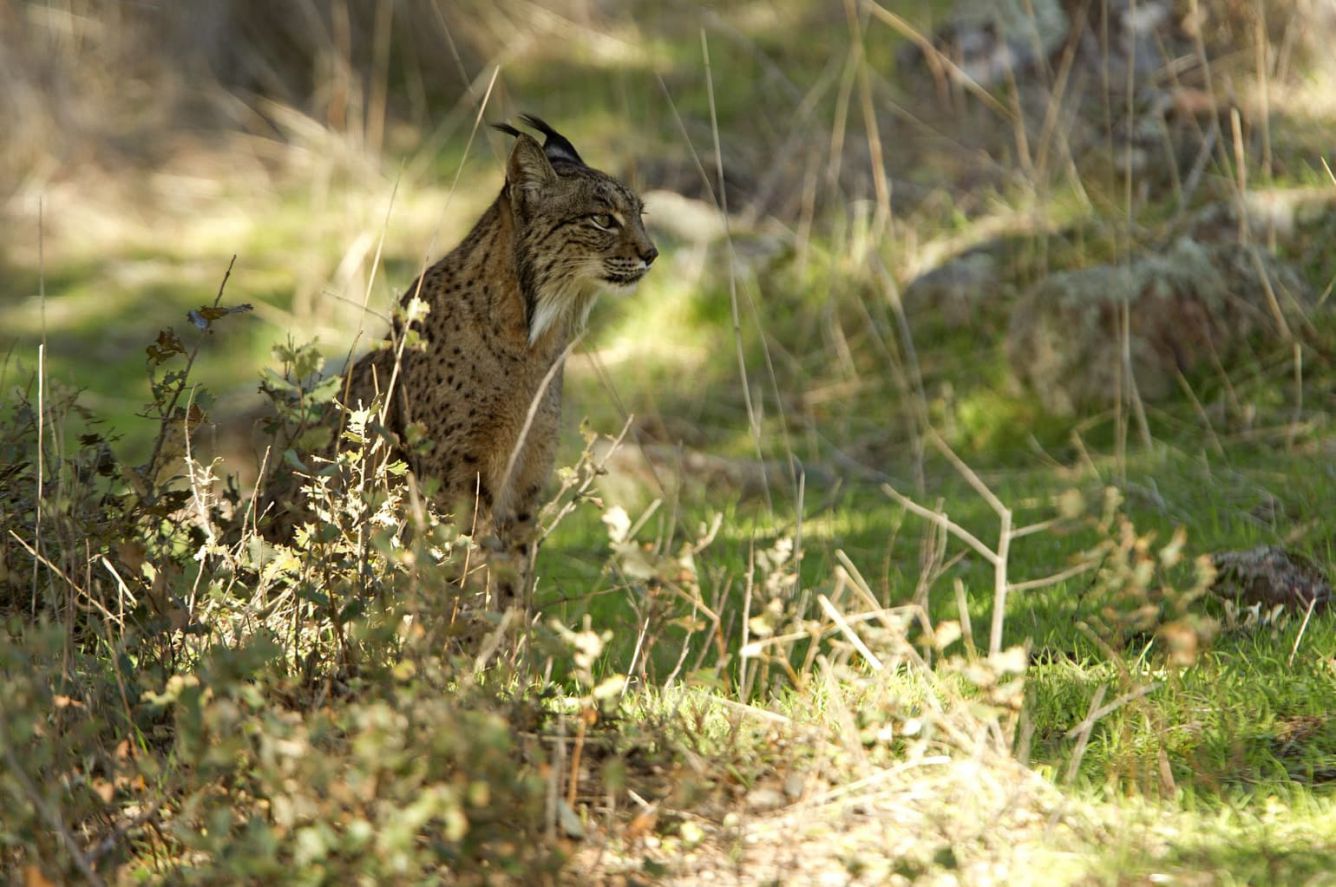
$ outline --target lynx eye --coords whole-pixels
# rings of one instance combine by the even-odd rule
[[[589,221],[596,227],[602,230],[609,231],[613,229],[617,225],[616,221],[610,214],[604,213],[598,213],[590,216]]]

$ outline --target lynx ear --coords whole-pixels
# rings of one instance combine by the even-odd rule
[[[506,178],[509,185],[520,192],[526,194],[537,193],[555,181],[557,176],[543,150],[533,138],[523,133],[516,133],[516,141],[508,160]]]
[[[544,151],[549,160],[554,162],[563,161],[582,166],[586,165],[570,141],[552,128],[547,122],[536,116],[528,114],[521,114],[520,118],[528,125],[537,130],[545,136]]]

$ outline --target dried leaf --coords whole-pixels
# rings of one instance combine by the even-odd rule
[[[46,878],[39,867],[33,864],[29,864],[24,869],[24,882],[25,887],[55,887],[55,883]]]

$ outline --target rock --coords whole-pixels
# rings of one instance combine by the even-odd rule
[[[1290,242],[1307,230],[1324,225],[1336,218],[1336,195],[1330,187],[1293,187],[1289,188],[1251,188],[1243,197],[1242,206],[1233,202],[1212,203],[1195,212],[1190,221],[1190,233],[1197,239],[1213,241],[1237,238],[1241,216],[1250,235],[1263,243],[1273,237]]]
[[[730,272],[740,277],[757,275],[770,266],[786,251],[793,237],[781,226],[769,221],[759,223],[753,218],[731,214],[727,218],[713,203],[664,189],[657,189],[645,193],[646,226],[658,238],[675,245],[677,257],[672,275],[680,281],[699,281],[702,276],[726,280]]]
[[[1066,41],[1070,28],[1070,20],[1057,0],[959,0],[952,8],[946,23],[933,34],[934,47],[953,62],[961,72],[952,76],[959,78],[962,74],[985,88],[1004,82],[1008,76],[1027,70],[1056,53]],[[924,58],[918,47],[911,45],[902,61],[924,64],[931,69],[936,63]]]
[[[1299,275],[1258,248],[1232,243],[1207,245],[1183,237],[1166,251],[1144,255],[1126,264],[1104,265],[1051,275],[1024,295],[1012,313],[1006,343],[1009,361],[1017,378],[1035,392],[1047,410],[1067,416],[1087,407],[1101,407],[1113,402],[1121,370],[1120,324],[1123,304],[1129,306],[1130,360],[1140,396],[1147,400],[1161,399],[1177,390],[1177,372],[1189,373],[1214,352],[1223,360],[1249,340],[1286,341],[1310,299]]]
[[[1176,96],[1186,88],[1210,95],[1197,68],[1183,70],[1182,59],[1195,56],[1194,39],[1170,0],[956,0],[944,22],[931,33],[931,52],[915,41],[909,41],[898,55],[899,71],[919,81],[918,94],[935,95],[937,102],[955,107],[957,95],[969,107],[986,91],[994,103],[1012,101],[1032,133],[1051,127],[1059,81],[1061,94],[1058,142],[1084,168],[1114,165],[1148,187],[1177,187],[1202,149],[1203,133],[1220,134],[1175,103]],[[1212,101],[1211,112],[1222,115],[1227,133],[1229,106]],[[1008,149],[999,141],[986,149],[995,154]],[[1003,125],[996,132],[1003,136],[1011,127]],[[1177,70],[1171,82],[1164,71]]]
[[[1305,612],[1311,607],[1316,611],[1323,609],[1331,602],[1332,588],[1322,570],[1306,558],[1278,547],[1266,545],[1243,551],[1216,552],[1211,558],[1218,574],[1210,590],[1218,596],[1248,606],[1258,605],[1266,612],[1279,606],[1292,611]]]
[[[1171,0],[1109,0],[1093,3],[1076,0],[956,0],[944,24],[935,30],[931,38],[934,48],[957,67],[948,73],[955,80],[969,79],[987,90],[1002,86],[1013,78],[1022,84],[1042,71],[1045,84],[1051,80],[1051,71],[1066,48],[1074,43],[1078,69],[1107,78],[1110,88],[1116,92],[1127,82],[1128,67],[1134,67],[1137,77],[1148,77],[1188,45],[1175,17]],[[925,57],[918,44],[911,44],[901,53],[901,65],[936,72],[940,63]]]
[[[1172,0],[1104,0],[1086,4],[1085,29],[1080,35],[1079,61],[1101,80],[1108,78],[1110,89],[1119,93],[1125,86],[1130,68],[1137,81],[1152,77],[1175,57],[1188,50],[1188,36],[1180,26]],[[1101,16],[1101,8],[1108,14],[1106,39],[1102,33],[1106,28]],[[1073,9],[1082,4],[1078,1],[1068,3]],[[1107,52],[1101,45],[1107,39]]]
[[[662,232],[683,243],[711,243],[725,238],[728,229],[723,215],[717,207],[707,201],[690,197],[670,190],[656,189],[646,193],[643,197],[647,212],[646,222],[657,232]]]
[[[911,316],[935,314],[943,319],[948,326],[955,328],[973,326],[982,303],[995,298],[1000,285],[999,280],[1000,271],[998,258],[984,248],[969,251],[918,276],[906,286],[903,297],[906,310]]]
[[[751,810],[758,812],[764,812],[774,810],[784,806],[787,801],[783,793],[773,788],[767,787],[756,787],[746,795],[746,803]]]

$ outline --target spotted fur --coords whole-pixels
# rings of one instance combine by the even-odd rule
[[[416,295],[431,307],[416,324],[426,348],[405,350],[388,411],[386,425],[403,439],[409,424],[423,423],[430,445],[404,456],[418,477],[438,479],[442,503],[466,528],[474,524],[520,562],[528,562],[537,507],[554,461],[562,397],[562,360],[573,337],[581,330],[600,290],[631,290],[658,255],[641,221],[642,203],[636,194],[613,178],[586,165],[571,144],[540,119],[526,116],[524,120],[547,137],[544,145],[510,126],[497,126],[515,136],[502,191],[460,245],[424,273],[403,295],[405,306]],[[396,348],[373,350],[349,370],[347,401],[351,407],[367,403],[390,383]]]

